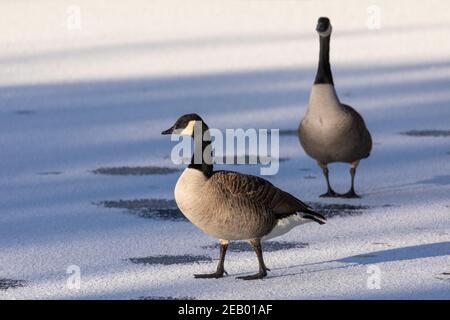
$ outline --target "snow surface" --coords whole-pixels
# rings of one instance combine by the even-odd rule
[[[450,137],[412,137],[398,134],[410,130],[450,130],[450,6],[448,1],[153,1],[23,1],[1,1],[0,41],[0,279],[25,280],[24,286],[0,291],[0,299],[133,299],[143,297],[175,297],[241,299],[344,299],[450,299],[450,249]],[[267,266],[272,270],[264,281],[245,282],[234,277],[257,270],[256,256],[251,252],[229,252],[225,265],[230,276],[217,280],[195,280],[191,274],[214,271],[219,250],[202,248],[216,242],[189,223],[147,219],[95,204],[107,200],[154,198],[172,199],[177,175],[113,176],[93,174],[92,170],[103,167],[156,165],[174,167],[168,158],[173,143],[161,134],[182,113],[199,112],[212,128],[270,128],[295,129],[304,113],[317,62],[318,42],[314,28],[318,16],[330,16],[333,26],[331,57],[336,86],[342,101],[356,107],[364,116],[375,140],[372,156],[361,163],[356,185],[363,198],[359,200],[325,200],[317,197],[326,187],[319,168],[302,151],[295,136],[282,136],[280,156],[288,158],[270,181],[308,202],[336,203],[371,206],[360,215],[331,218],[325,226],[309,224],[297,228],[278,240],[309,243],[306,247],[264,253]],[[205,255],[214,258],[212,262],[166,265],[132,264],[128,259],[161,255]],[[337,190],[343,192],[350,186],[347,165],[332,165],[331,180]],[[68,6],[76,4],[81,10],[81,30],[67,29]],[[81,289],[69,290],[67,268],[74,264],[81,268]],[[368,30],[369,5],[378,5],[382,12],[380,30]],[[367,284],[374,265],[380,269],[380,289],[370,289]],[[258,175],[258,166],[238,166],[229,168]]]

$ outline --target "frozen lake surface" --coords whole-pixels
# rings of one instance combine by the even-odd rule
[[[196,2],[195,6],[186,2],[146,1],[109,1],[106,9],[102,1],[79,1],[75,12],[68,1],[42,1],[1,2],[0,10],[9,14],[1,19],[0,78],[0,299],[113,299],[166,298],[219,299],[450,299],[450,41],[450,7],[446,1],[412,1],[380,2],[380,28],[372,31],[367,27],[369,2],[359,1],[265,1]],[[159,134],[184,113],[198,112],[212,128],[280,128],[286,133],[294,131],[305,111],[317,64],[318,40],[314,29],[318,16],[330,16],[333,26],[331,60],[336,87],[342,101],[355,107],[364,117],[375,142],[371,157],[361,162],[355,183],[362,199],[322,199],[317,196],[326,190],[321,170],[302,150],[295,135],[280,135],[280,172],[268,180],[330,216],[327,225],[306,224],[264,245],[266,265],[272,270],[265,280],[248,282],[234,278],[241,275],[257,271],[256,255],[243,243],[232,244],[225,263],[229,276],[218,280],[194,280],[193,274],[215,270],[218,256],[217,242],[183,219],[173,202],[173,189],[183,166],[175,166],[169,159],[173,141]],[[339,192],[347,191],[350,181],[347,165],[331,165],[331,182]],[[73,265],[81,269],[81,287],[74,291],[67,285]],[[224,168],[258,175],[260,166],[219,166]],[[70,28],[70,20],[80,9],[80,29]]]

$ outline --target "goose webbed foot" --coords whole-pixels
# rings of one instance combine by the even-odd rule
[[[266,267],[263,258],[262,252],[261,239],[257,238],[258,239],[253,239],[249,241],[253,248],[257,256],[259,267],[259,272],[255,274],[246,276],[242,276],[236,278],[238,279],[247,280],[254,280],[261,279],[267,276],[267,271],[270,271],[270,269]]]
[[[225,275],[229,275],[228,274],[225,270],[219,271],[219,270],[213,273],[201,274],[194,274],[194,278],[201,279],[216,279],[221,278]]]
[[[238,278],[236,279],[249,280],[255,280],[262,279],[267,276],[267,272],[265,270],[261,270],[256,274],[245,276],[236,277]]]
[[[335,190],[329,189],[327,192],[319,196],[322,198],[327,197],[336,198],[342,196],[334,191]]]
[[[359,163],[359,161],[356,161],[351,164],[350,172],[351,178],[351,187],[349,191],[345,194],[342,195],[343,198],[362,198],[358,195],[357,195],[354,189],[354,185],[355,179],[356,169]]]
[[[338,197],[341,195],[337,193],[332,189],[329,178],[329,171],[327,165],[320,162],[318,162],[319,166],[322,168],[324,176],[326,180],[327,186],[327,192],[319,196],[322,198],[325,197]]]
[[[225,271],[224,266],[225,257],[228,245],[228,241],[226,240],[221,239],[220,242],[220,255],[219,262],[217,267],[216,272],[207,274],[194,274],[194,277],[200,279],[214,279],[221,278],[225,275],[224,274],[228,275],[229,274]]]
[[[360,198],[362,197],[355,193],[355,192],[352,188],[351,190],[341,196],[344,198],[350,198],[348,199],[355,198]]]

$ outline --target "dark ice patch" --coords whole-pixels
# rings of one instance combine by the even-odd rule
[[[104,201],[97,204],[98,205],[102,205],[107,208],[114,208],[127,210],[127,213],[133,214],[145,218],[174,221],[188,221],[178,208],[176,204],[175,200],[161,199],[135,199],[131,200],[118,200]],[[363,205],[341,204],[311,203],[309,204],[317,211],[323,214],[328,218],[339,216],[341,217],[359,215],[363,213],[363,211],[372,208],[369,206]],[[388,207],[391,205],[384,205],[381,207]]]
[[[414,137],[449,137],[450,135],[450,130],[412,130],[403,132],[399,133],[401,134]]]
[[[282,136],[297,136],[298,134],[298,130],[296,129],[282,129],[279,131],[279,135]]]
[[[63,173],[59,171],[46,171],[44,172],[38,172],[37,175],[45,175],[43,176],[50,175],[59,175]]]
[[[262,245],[264,252],[270,252],[302,248],[308,247],[309,245],[308,243],[300,242],[273,241],[272,241],[262,242]],[[252,252],[254,251],[250,244],[245,242],[239,241],[237,242],[230,242],[228,247],[228,251],[235,252]],[[215,244],[204,246],[201,247],[204,249],[220,249],[220,243],[215,243]]]
[[[322,213],[325,217],[329,218],[337,216],[341,217],[348,216],[353,216],[362,214],[364,210],[370,209],[370,206],[362,205],[341,204],[311,203],[311,208],[312,206],[316,212]]]
[[[383,242],[374,242],[371,244],[376,245],[378,245],[390,247],[391,245],[389,243]]]
[[[266,165],[269,163],[271,163],[277,159],[277,158],[271,158],[270,156],[258,156],[244,155],[238,156],[236,155],[232,158],[231,163],[228,163],[226,156],[224,156],[220,159],[217,160],[217,156],[214,162],[217,164],[236,165]],[[280,157],[282,158],[278,158],[278,160],[279,163],[285,162],[289,160],[289,158],[288,158]],[[219,160],[223,162],[219,163]],[[256,159],[256,164],[255,161],[255,157]]]
[[[158,256],[153,256],[133,258],[129,258],[128,260],[133,263],[137,264],[154,265],[166,265],[187,264],[203,262],[211,262],[212,258],[208,256],[202,255],[156,255]]]
[[[450,283],[450,272],[445,272],[441,273],[435,276],[435,278],[441,280],[446,281]]]
[[[316,176],[312,175],[308,175],[304,176],[304,179],[316,179]]]
[[[23,109],[25,110],[18,110],[14,111],[15,114],[20,115],[30,115],[35,113],[35,111],[31,110],[27,110]]]
[[[107,208],[126,209],[128,213],[136,215],[140,217],[158,219],[162,220],[183,221],[188,221],[178,208],[174,200],[160,199],[135,199],[131,200],[120,200],[104,201],[99,204]]]
[[[125,176],[130,175],[136,176],[149,175],[161,175],[174,173],[179,171],[179,169],[169,167],[147,166],[130,167],[126,166],[120,167],[104,167],[96,169],[92,171],[94,174],[111,175]]]
[[[363,255],[358,255],[354,257],[366,259],[370,258],[374,258],[378,256],[377,255],[371,254],[361,254]]]
[[[25,282],[24,280],[18,280],[12,279],[0,278],[0,290],[4,290],[17,288],[22,287],[24,286]]]

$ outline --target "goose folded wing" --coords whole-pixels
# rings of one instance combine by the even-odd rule
[[[365,122],[363,118],[355,109],[348,105],[342,104],[345,110],[353,117],[354,121],[353,125],[350,129],[354,132],[352,134],[358,135],[363,143],[363,146],[358,149],[363,153],[362,157],[365,158],[369,156],[372,148],[372,139],[370,133],[367,128]]]
[[[223,193],[232,196],[248,200],[257,204],[262,205],[271,210],[278,218],[282,218],[300,212],[308,213],[313,212],[311,208],[301,201],[288,193],[281,190],[268,181],[259,177],[230,171],[216,171],[210,179],[210,181],[220,188]]]

